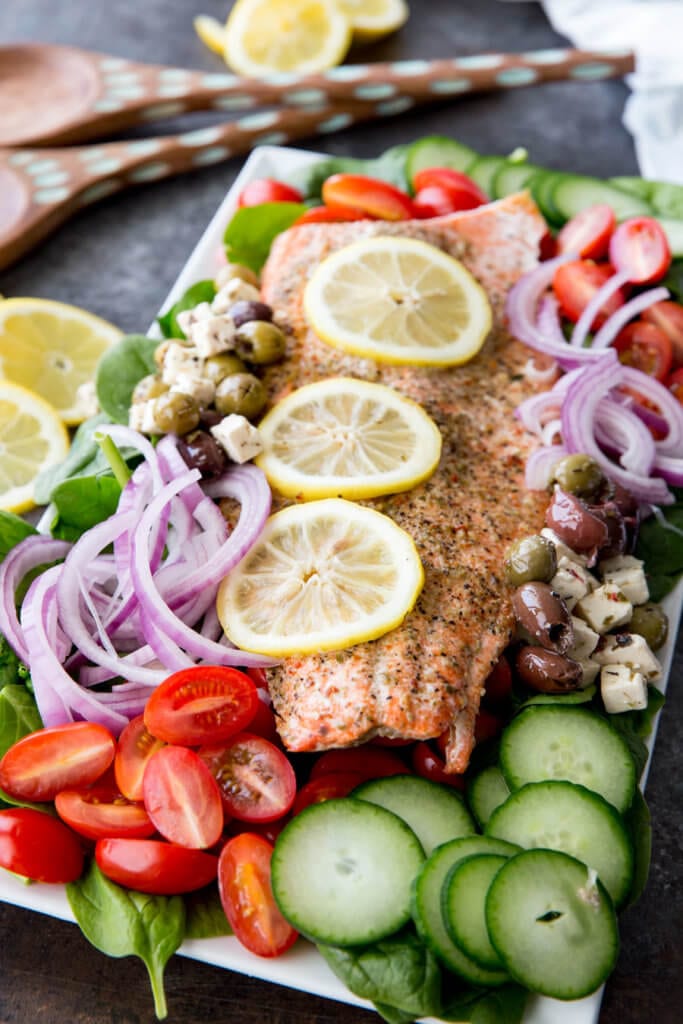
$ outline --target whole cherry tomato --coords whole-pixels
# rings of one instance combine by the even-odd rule
[[[0,811],[0,867],[36,881],[65,884],[74,881],[80,876],[83,866],[83,851],[78,837],[65,824],[48,814],[29,808],[12,808]]]
[[[144,723],[152,735],[168,743],[192,746],[207,743],[219,743],[246,728],[258,710],[258,697],[255,685],[249,676],[236,669],[223,666],[195,666],[175,672],[163,681],[151,694],[144,711]]]
[[[360,773],[348,772],[333,772],[311,779],[300,788],[296,796],[292,810],[294,816],[312,804],[322,802],[326,800],[346,796],[365,780]]]
[[[146,811],[158,831],[171,842],[188,848],[205,849],[217,842],[223,830],[223,809],[220,790],[205,762],[193,750],[168,744],[150,758],[145,769],[143,783],[143,796]]]
[[[557,237],[557,251],[562,254],[573,254],[582,259],[600,260],[607,256],[610,239],[615,228],[616,220],[613,209],[608,204],[597,204],[586,208],[574,216],[562,227]]]
[[[585,308],[598,290],[615,273],[609,264],[598,264],[588,260],[576,260],[560,265],[555,274],[553,282],[553,289],[560,306],[561,313],[572,322],[577,322]],[[598,313],[593,324],[594,328],[599,328],[607,318],[624,304],[625,295],[623,290],[619,290],[611,296]]]
[[[412,755],[412,762],[415,772],[422,777],[431,781],[447,785],[460,790],[464,790],[465,786],[464,780],[462,775],[446,772],[446,764],[444,758],[435,752],[427,741],[421,741],[415,744]]]
[[[102,873],[118,884],[137,891],[157,895],[175,895],[203,888],[217,877],[218,858],[202,850],[190,849],[156,839],[107,838],[96,841],[95,859]]]
[[[512,672],[508,661],[503,654],[496,664],[485,681],[483,698],[487,706],[495,710],[505,706],[512,688]]]
[[[620,361],[662,381],[666,378],[672,367],[672,345],[669,336],[653,323],[637,320],[625,325],[612,343],[619,356]]]
[[[58,792],[66,788],[87,786],[101,777],[113,761],[116,747],[115,740],[104,726],[88,722],[73,722],[65,725],[42,729],[25,736],[10,747],[0,761],[0,787],[16,799],[37,802],[53,800]]]
[[[221,852],[218,871],[218,883],[221,902],[229,922],[238,940],[249,950],[259,956],[266,957],[277,956],[289,949],[297,939],[298,934],[281,914],[273,896],[271,886],[271,869],[272,847],[262,836],[245,832],[228,841]]]
[[[472,209],[489,202],[489,198],[473,179],[461,172],[445,167],[433,167],[421,170],[413,177],[413,187],[417,195],[428,189],[437,188],[447,195],[451,204],[450,212]]]
[[[239,195],[237,203],[238,207],[246,207],[275,202],[287,202],[300,203],[303,197],[298,190],[282,182],[268,178],[254,180],[248,184]]]
[[[412,201],[407,194],[389,183],[363,175],[345,173],[333,175],[325,180],[322,189],[322,197],[326,205],[333,206],[339,205],[369,214],[379,219],[393,221],[409,219],[415,216]]]
[[[410,772],[403,760],[389,749],[384,749],[368,744],[357,747],[330,750],[320,755],[313,766],[310,775],[311,780],[327,774],[341,772],[350,772],[360,775],[364,781],[374,778],[380,778],[398,774],[409,774]]]

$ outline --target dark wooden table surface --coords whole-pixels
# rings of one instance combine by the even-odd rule
[[[239,160],[115,197],[86,212],[10,271],[0,274],[0,292],[8,296],[44,296],[81,305],[131,331],[144,331],[241,165]],[[631,174],[637,171],[632,144],[620,121],[627,91],[620,82],[582,84],[559,83],[455,101],[449,105],[358,128],[310,145],[337,154],[373,155],[389,145],[433,132],[451,134],[484,152],[505,153],[525,145],[534,161],[554,168],[601,175]],[[606,992],[600,1024],[679,1024],[683,1016],[683,760],[678,738],[683,734],[683,655],[681,640],[647,791],[654,823],[654,859],[648,890],[638,906],[623,915],[622,954]],[[74,926],[5,905],[0,907],[0,1024],[151,1024],[154,1018],[147,980],[138,960],[111,961],[92,949]],[[134,59],[211,70],[222,66],[193,35],[192,19],[199,9],[222,18],[228,5],[220,0],[205,0],[197,6],[189,0],[1,0],[0,43],[28,40],[75,44]],[[412,18],[398,35],[357,55],[362,60],[447,56],[498,49],[521,51],[559,44],[538,4],[479,0],[411,0]],[[175,957],[166,971],[170,1020],[184,1024],[229,1020],[245,1024],[361,1024],[378,1019],[357,1008],[331,1002]]]

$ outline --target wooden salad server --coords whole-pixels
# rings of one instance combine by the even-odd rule
[[[567,79],[589,81],[624,75],[634,69],[633,55],[626,52],[579,51],[564,48],[516,54],[495,53],[429,61],[416,60],[335,67],[324,73],[303,76],[281,74],[262,79],[244,79],[228,73],[209,73],[140,63],[72,47],[43,44],[25,44],[0,47],[0,146],[71,144],[117,133],[132,125],[143,124],[197,110],[243,113],[267,106],[285,107],[297,111],[320,111],[333,103],[379,104],[378,113],[400,113],[421,102],[442,100],[465,93],[519,87],[544,81]]]

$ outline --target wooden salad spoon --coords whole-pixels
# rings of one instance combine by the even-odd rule
[[[141,63],[76,48],[46,44],[21,44],[0,47],[0,146],[71,144],[117,133],[128,127],[202,109],[239,114],[273,104],[299,111],[319,111],[333,103],[382,104],[385,113],[397,113],[423,101],[444,99],[470,92],[517,87],[550,80],[569,79],[588,81],[624,75],[635,68],[632,53],[555,49],[516,54],[493,53],[430,61],[416,60],[337,67],[323,73],[304,76],[281,74],[262,79],[244,79],[228,73],[209,73]]]

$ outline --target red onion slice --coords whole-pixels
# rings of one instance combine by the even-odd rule
[[[575,347],[582,347],[584,344],[595,319],[604,304],[622,287],[630,281],[630,274],[626,271],[621,271],[612,275],[596,292],[583,311],[572,332],[571,339],[571,345]]]
[[[28,652],[19,622],[16,609],[16,592],[24,577],[33,569],[65,558],[71,547],[70,543],[39,535],[28,536],[12,548],[0,565],[0,630],[22,662],[28,663]]]
[[[663,454],[679,457],[683,451],[683,406],[675,397],[669,389],[656,379],[633,368],[622,365],[620,372],[619,386],[625,386],[631,389],[656,405],[665,421],[668,429],[667,436],[656,442],[657,451]]]
[[[560,444],[540,448],[533,452],[527,460],[525,471],[525,485],[532,490],[546,490],[550,484],[554,467],[560,459],[569,453],[564,445]]]
[[[628,471],[641,476],[650,476],[655,460],[655,442],[646,425],[632,412],[626,407],[605,396],[598,404],[595,425],[595,437],[601,447],[610,448],[618,454],[620,464]]]
[[[594,336],[590,350],[604,350],[612,343],[622,328],[630,321],[652,305],[667,298],[670,294],[666,288],[660,287],[645,291],[627,302],[614,313],[608,319]]]

